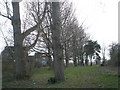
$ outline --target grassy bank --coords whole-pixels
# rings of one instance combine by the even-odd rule
[[[9,87],[16,88],[118,88],[118,82],[117,71],[109,70],[111,69],[106,69],[102,67],[98,66],[80,66],[76,67],[70,67],[65,69],[65,74],[66,80],[63,82],[58,82],[54,84],[48,84],[47,81],[49,78],[54,76],[53,71],[48,70],[48,68],[46,68],[36,69],[33,74],[31,78],[32,79],[27,80],[17,81],[3,82],[3,87],[7,87],[11,88]]]

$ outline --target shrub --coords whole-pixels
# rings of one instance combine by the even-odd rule
[[[49,83],[53,84],[57,82],[57,79],[55,77],[51,77],[48,79],[48,83]]]
[[[102,64],[99,65],[104,66],[103,62]]]

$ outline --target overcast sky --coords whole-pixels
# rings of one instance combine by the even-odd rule
[[[75,14],[78,19],[78,20],[80,24],[85,20],[84,25],[89,28],[85,30],[87,31],[86,32],[90,34],[91,38],[91,39],[96,40],[102,45],[105,44],[103,45],[107,46],[113,42],[118,42],[118,1],[120,1],[120,0],[69,0],[67,1],[72,1],[73,3],[73,8],[77,10],[76,11]],[[3,49],[5,45],[6,44],[0,44],[0,53]],[[1,33],[0,36],[0,41],[1,43],[5,41],[1,38]],[[1,20],[1,16],[0,18]]]
[[[84,25],[89,28],[85,30],[87,31],[86,32],[90,34],[91,38],[91,39],[96,40],[97,40],[99,44],[101,44],[102,47],[104,45],[106,47],[113,42],[118,42],[118,1],[120,1],[120,0],[70,0],[73,2],[73,6],[76,10],[76,17],[77,17],[80,24],[85,20],[85,21]],[[109,54],[107,50],[106,54],[107,58],[109,58],[108,55]]]
[[[87,27],[89,28],[85,31],[91,34],[90,35],[92,36],[92,39],[94,39],[98,41],[98,42],[102,44],[103,43],[105,43],[107,45],[111,43],[112,42],[118,42],[118,1],[120,0],[79,0],[76,2],[75,2],[76,0],[73,0],[74,4],[74,8],[76,8],[76,15],[80,23],[86,19],[85,23],[86,27]]]

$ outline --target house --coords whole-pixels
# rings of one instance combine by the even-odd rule
[[[9,61],[14,60],[14,46],[6,46],[5,48],[1,53],[2,57],[2,61]]]
[[[48,58],[47,53],[35,53],[35,57],[36,67],[47,66]]]

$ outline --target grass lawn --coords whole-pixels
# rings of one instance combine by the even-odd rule
[[[33,74],[31,78],[32,79],[27,80],[15,81],[16,80],[12,81],[6,82],[1,83],[3,84],[3,89],[5,86],[5,88],[9,87],[10,88],[118,88],[118,76],[117,71],[116,71],[109,69],[104,68],[106,67],[94,66],[79,66],[77,67],[69,67],[65,69],[65,74],[66,80],[63,82],[58,82],[54,84],[48,84],[47,81],[50,77],[54,77],[53,71],[49,70],[47,69],[49,68],[44,68],[36,69]]]

